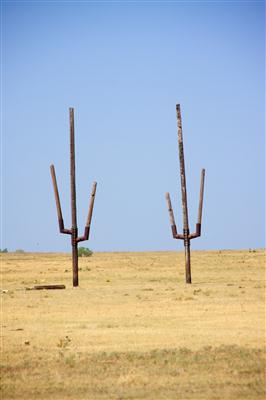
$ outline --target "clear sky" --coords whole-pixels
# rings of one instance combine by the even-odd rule
[[[264,124],[265,103],[264,54],[265,15],[264,2],[252,1],[183,2],[173,1],[128,2],[48,1],[2,1],[2,156],[2,222],[2,249],[32,251],[70,251],[70,237],[59,233],[49,167],[51,163],[55,165],[65,225],[70,228],[69,135],[68,107],[75,107],[77,198],[79,232],[83,233],[92,181],[98,182],[90,240],[81,244],[95,251],[182,250],[183,242],[172,239],[164,192],[170,191],[179,231],[182,230],[180,185],[175,104],[180,103],[182,112],[190,227],[192,231],[196,222],[201,168],[206,168],[205,194],[201,238],[193,240],[192,249],[251,248],[265,247],[265,147]]]

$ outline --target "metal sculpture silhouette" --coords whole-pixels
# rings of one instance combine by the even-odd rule
[[[55,197],[57,212],[58,219],[59,229],[61,233],[71,235],[72,253],[73,282],[74,287],[78,286],[79,282],[78,277],[78,243],[82,241],[88,240],[89,236],[95,196],[97,184],[96,182],[93,182],[89,206],[89,210],[83,236],[78,237],[77,219],[76,196],[75,168],[75,155],[74,120],[74,109],[69,107],[70,125],[70,172],[71,194],[71,205],[72,225],[71,229],[65,229],[63,220],[61,207],[54,165],[50,165],[50,170],[51,174]]]
[[[180,105],[177,103],[176,108],[178,135],[179,158],[180,166],[181,190],[182,198],[183,226],[183,234],[178,234],[170,197],[170,193],[166,193],[166,197],[171,226],[172,230],[173,238],[180,239],[184,241],[185,254],[185,263],[186,279],[186,283],[191,283],[191,272],[190,249],[190,240],[200,236],[201,234],[202,209],[203,205],[204,182],[205,176],[205,169],[202,169],[201,174],[200,192],[199,201],[198,216],[196,226],[196,230],[194,234],[190,234],[189,227],[188,215],[187,196],[186,183],[185,168],[184,151],[183,140],[182,125]]]

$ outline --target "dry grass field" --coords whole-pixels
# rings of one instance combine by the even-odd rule
[[[182,252],[114,253],[95,253],[92,257],[80,259],[80,287],[72,289],[71,258],[69,254],[1,254],[2,286],[2,313],[1,391],[2,399],[52,400],[145,399],[153,400],[214,399],[265,399],[265,252],[261,250],[227,251],[192,252],[192,286],[184,283],[184,256]],[[25,290],[35,284],[66,284],[66,290]]]

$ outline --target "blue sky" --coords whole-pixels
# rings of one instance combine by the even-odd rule
[[[206,169],[205,195],[203,213],[202,237],[192,241],[193,249],[252,248],[265,246],[265,155],[264,114],[265,102],[264,53],[265,11],[263,2],[88,2],[2,1],[2,10],[2,223],[2,248],[36,251],[70,251],[70,237],[59,233],[49,168],[51,163],[55,164],[65,224],[70,227],[69,139],[68,108],[75,107],[77,195],[79,232],[83,231],[92,181],[98,182],[90,241],[82,244],[96,251],[181,250],[184,243],[172,239],[164,193],[170,191],[178,227],[182,230],[180,186],[175,105],[181,103],[185,152],[190,227],[192,232],[196,221],[201,167]]]

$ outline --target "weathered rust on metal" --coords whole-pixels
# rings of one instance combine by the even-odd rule
[[[77,217],[76,196],[76,185],[75,162],[75,142],[74,119],[74,109],[69,107],[70,135],[70,178],[71,200],[71,209],[72,225],[71,229],[65,229],[63,220],[61,207],[59,194],[57,184],[55,170],[54,165],[51,165],[50,168],[56,203],[57,213],[60,232],[67,234],[71,234],[72,256],[73,284],[74,287],[78,286],[79,282],[78,275],[78,243],[82,241],[88,240],[89,236],[92,216],[97,183],[95,181],[93,184],[89,207],[89,210],[83,236],[78,237]]]
[[[176,106],[177,123],[178,131],[178,137],[179,157],[180,167],[181,189],[182,198],[183,220],[183,229],[186,230],[186,233],[189,234],[188,210],[187,205],[187,195],[186,186],[185,165],[184,156],[183,135],[182,128],[181,111],[180,106],[178,103]],[[185,236],[185,231],[184,234]]]
[[[90,229],[91,221],[93,212],[95,196],[96,192],[97,184],[97,182],[93,182],[91,194],[90,198],[88,214],[83,236],[77,238],[77,242],[88,240]]]
[[[166,200],[167,202],[169,215],[172,232],[173,238],[178,239],[184,239],[184,236],[180,234],[178,234],[176,225],[173,211],[170,196],[170,195],[167,191],[166,196]]]
[[[185,267],[186,279],[186,283],[191,284],[191,268],[190,249],[190,242],[189,233],[184,230],[184,239],[185,257]]]
[[[72,259],[73,281],[73,285],[74,287],[78,286],[78,258],[77,239],[78,235],[77,220],[76,197],[76,193],[75,170],[75,148],[74,125],[74,109],[70,107],[69,111],[70,125],[70,165],[71,199],[71,205],[72,227]]]
[[[190,239],[193,239],[197,237],[201,236],[201,229],[202,213],[203,203],[204,187],[205,173],[205,169],[202,169],[201,174],[200,192],[199,203],[198,214],[196,226],[196,232],[192,234],[190,234]]]
[[[201,225],[202,215],[203,201],[204,189],[205,173],[205,169],[202,169],[201,174],[200,194],[199,202],[198,215],[197,224],[200,225]]]
[[[176,108],[178,135],[179,158],[180,166],[181,189],[182,199],[183,226],[183,230],[185,253],[186,275],[186,282],[191,284],[191,275],[190,254],[190,248],[189,229],[188,212],[187,201],[186,180],[185,169],[184,152],[183,139],[182,124],[180,104],[176,104]]]
[[[182,124],[180,104],[176,104],[176,109],[177,122],[178,138],[179,159],[180,169],[181,191],[182,201],[183,229],[183,235],[177,233],[177,230],[175,222],[174,215],[171,202],[169,193],[166,193],[166,198],[170,220],[173,238],[180,239],[184,241],[185,256],[185,261],[186,283],[190,284],[192,282],[191,277],[191,268],[190,245],[190,240],[200,236],[201,232],[202,211],[203,205],[204,184],[205,174],[205,169],[202,169],[201,174],[200,192],[198,214],[195,233],[190,234],[189,225],[187,197],[185,166],[185,164]]]
[[[64,285],[58,284],[60,285],[36,285],[32,288],[29,290],[60,290],[65,289],[65,285]]]
[[[77,229],[77,220],[76,199],[76,192],[75,171],[75,147],[74,126],[74,109],[70,107],[69,111],[70,123],[70,169],[71,191],[71,205],[72,225],[72,229]]]
[[[69,229],[65,229],[64,226],[64,222],[63,220],[61,207],[60,200],[57,183],[54,165],[52,165],[51,164],[50,169],[52,180],[54,191],[56,204],[58,220],[59,227],[60,233],[71,234],[72,234],[72,231]]]

